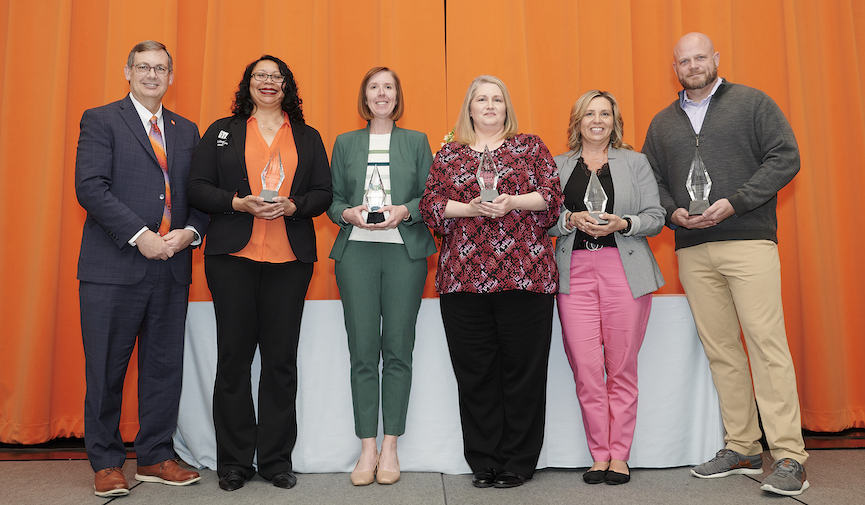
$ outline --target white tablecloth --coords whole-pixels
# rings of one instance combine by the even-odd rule
[[[646,337],[639,355],[639,405],[630,466],[659,468],[699,464],[711,458],[723,445],[723,430],[717,396],[686,299],[682,296],[655,296]],[[294,470],[303,473],[351,472],[360,453],[360,443],[355,436],[349,380],[349,358],[340,300],[306,301],[298,353],[299,387],[297,401],[298,439],[293,454]],[[423,299],[420,311],[414,353],[413,378],[406,432],[399,440],[401,470],[455,474],[471,472],[463,456],[456,383],[450,362],[437,299]],[[190,302],[186,330],[183,383],[177,430],[174,437],[175,450],[190,466],[216,468],[215,439],[211,408],[216,361],[215,324],[212,302]],[[573,377],[563,349],[560,324],[556,315],[550,356],[545,440],[537,468],[555,467],[568,468],[588,467],[593,463],[586,444]],[[259,363],[257,354],[253,367],[253,392],[257,391]]]

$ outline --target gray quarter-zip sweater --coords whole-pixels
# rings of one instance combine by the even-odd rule
[[[713,241],[766,239],[777,242],[776,193],[791,181],[800,168],[800,157],[795,137],[789,123],[775,102],[762,91],[724,80],[711,100],[700,134],[696,135],[687,115],[681,108],[682,90],[678,99],[654,116],[642,148],[655,172],[659,187],[661,205],[666,208],[666,224],[675,230],[676,249]],[[712,180],[710,203],[727,197],[736,213],[712,228],[695,230],[672,226],[669,218],[677,208],[688,208],[690,199],[685,185],[696,146]]]

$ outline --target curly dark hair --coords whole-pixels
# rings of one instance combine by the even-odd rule
[[[290,121],[301,123],[305,124],[302,108],[302,101],[298,94],[298,88],[293,75],[286,63],[276,57],[269,55],[265,55],[250,63],[246,68],[237,90],[232,108],[232,114],[237,117],[249,118],[255,109],[255,105],[251,98],[250,85],[253,70],[258,63],[265,60],[272,61],[277,64],[281,74],[285,76],[282,88],[284,95],[282,103],[282,110],[286,112]]]

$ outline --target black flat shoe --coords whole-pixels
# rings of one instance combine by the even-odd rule
[[[294,487],[297,483],[297,479],[293,472],[289,471],[284,471],[276,474],[272,479],[272,484],[277,487],[286,489],[290,489]]]
[[[590,484],[599,484],[605,482],[605,478],[607,474],[607,470],[591,470],[583,473],[583,479],[585,483]]]
[[[524,476],[510,471],[502,471],[497,474],[495,479],[494,486],[496,488],[510,488],[520,486],[528,479]]]
[[[243,473],[239,470],[229,470],[219,481],[220,488],[226,491],[233,491],[243,487],[246,479]]]
[[[496,476],[496,469],[487,467],[489,468],[483,468],[474,473],[472,479],[472,486],[479,488],[486,488],[491,487],[495,484]]]
[[[606,484],[611,485],[618,485],[627,483],[630,479],[630,475],[626,474],[619,473],[614,471],[609,471],[606,473],[605,480]]]

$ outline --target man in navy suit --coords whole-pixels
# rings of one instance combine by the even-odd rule
[[[160,101],[173,81],[172,59],[163,43],[147,41],[137,44],[129,54],[124,71],[131,93],[120,101],[85,111],[81,121],[74,182],[79,203],[87,211],[79,258],[78,271],[82,336],[86,361],[85,443],[90,463],[96,473],[94,483],[95,495],[105,497],[128,495],[128,484],[121,470],[127,454],[119,430],[123,384],[127,367],[137,336],[139,379],[139,431],[134,442],[138,462],[136,480],[184,486],[201,480],[198,473],[180,467],[174,459],[172,436],[176,426],[181,385],[185,321],[191,277],[191,247],[200,244],[209,218],[186,204],[186,187],[192,154],[200,138],[197,125],[163,108]]]

